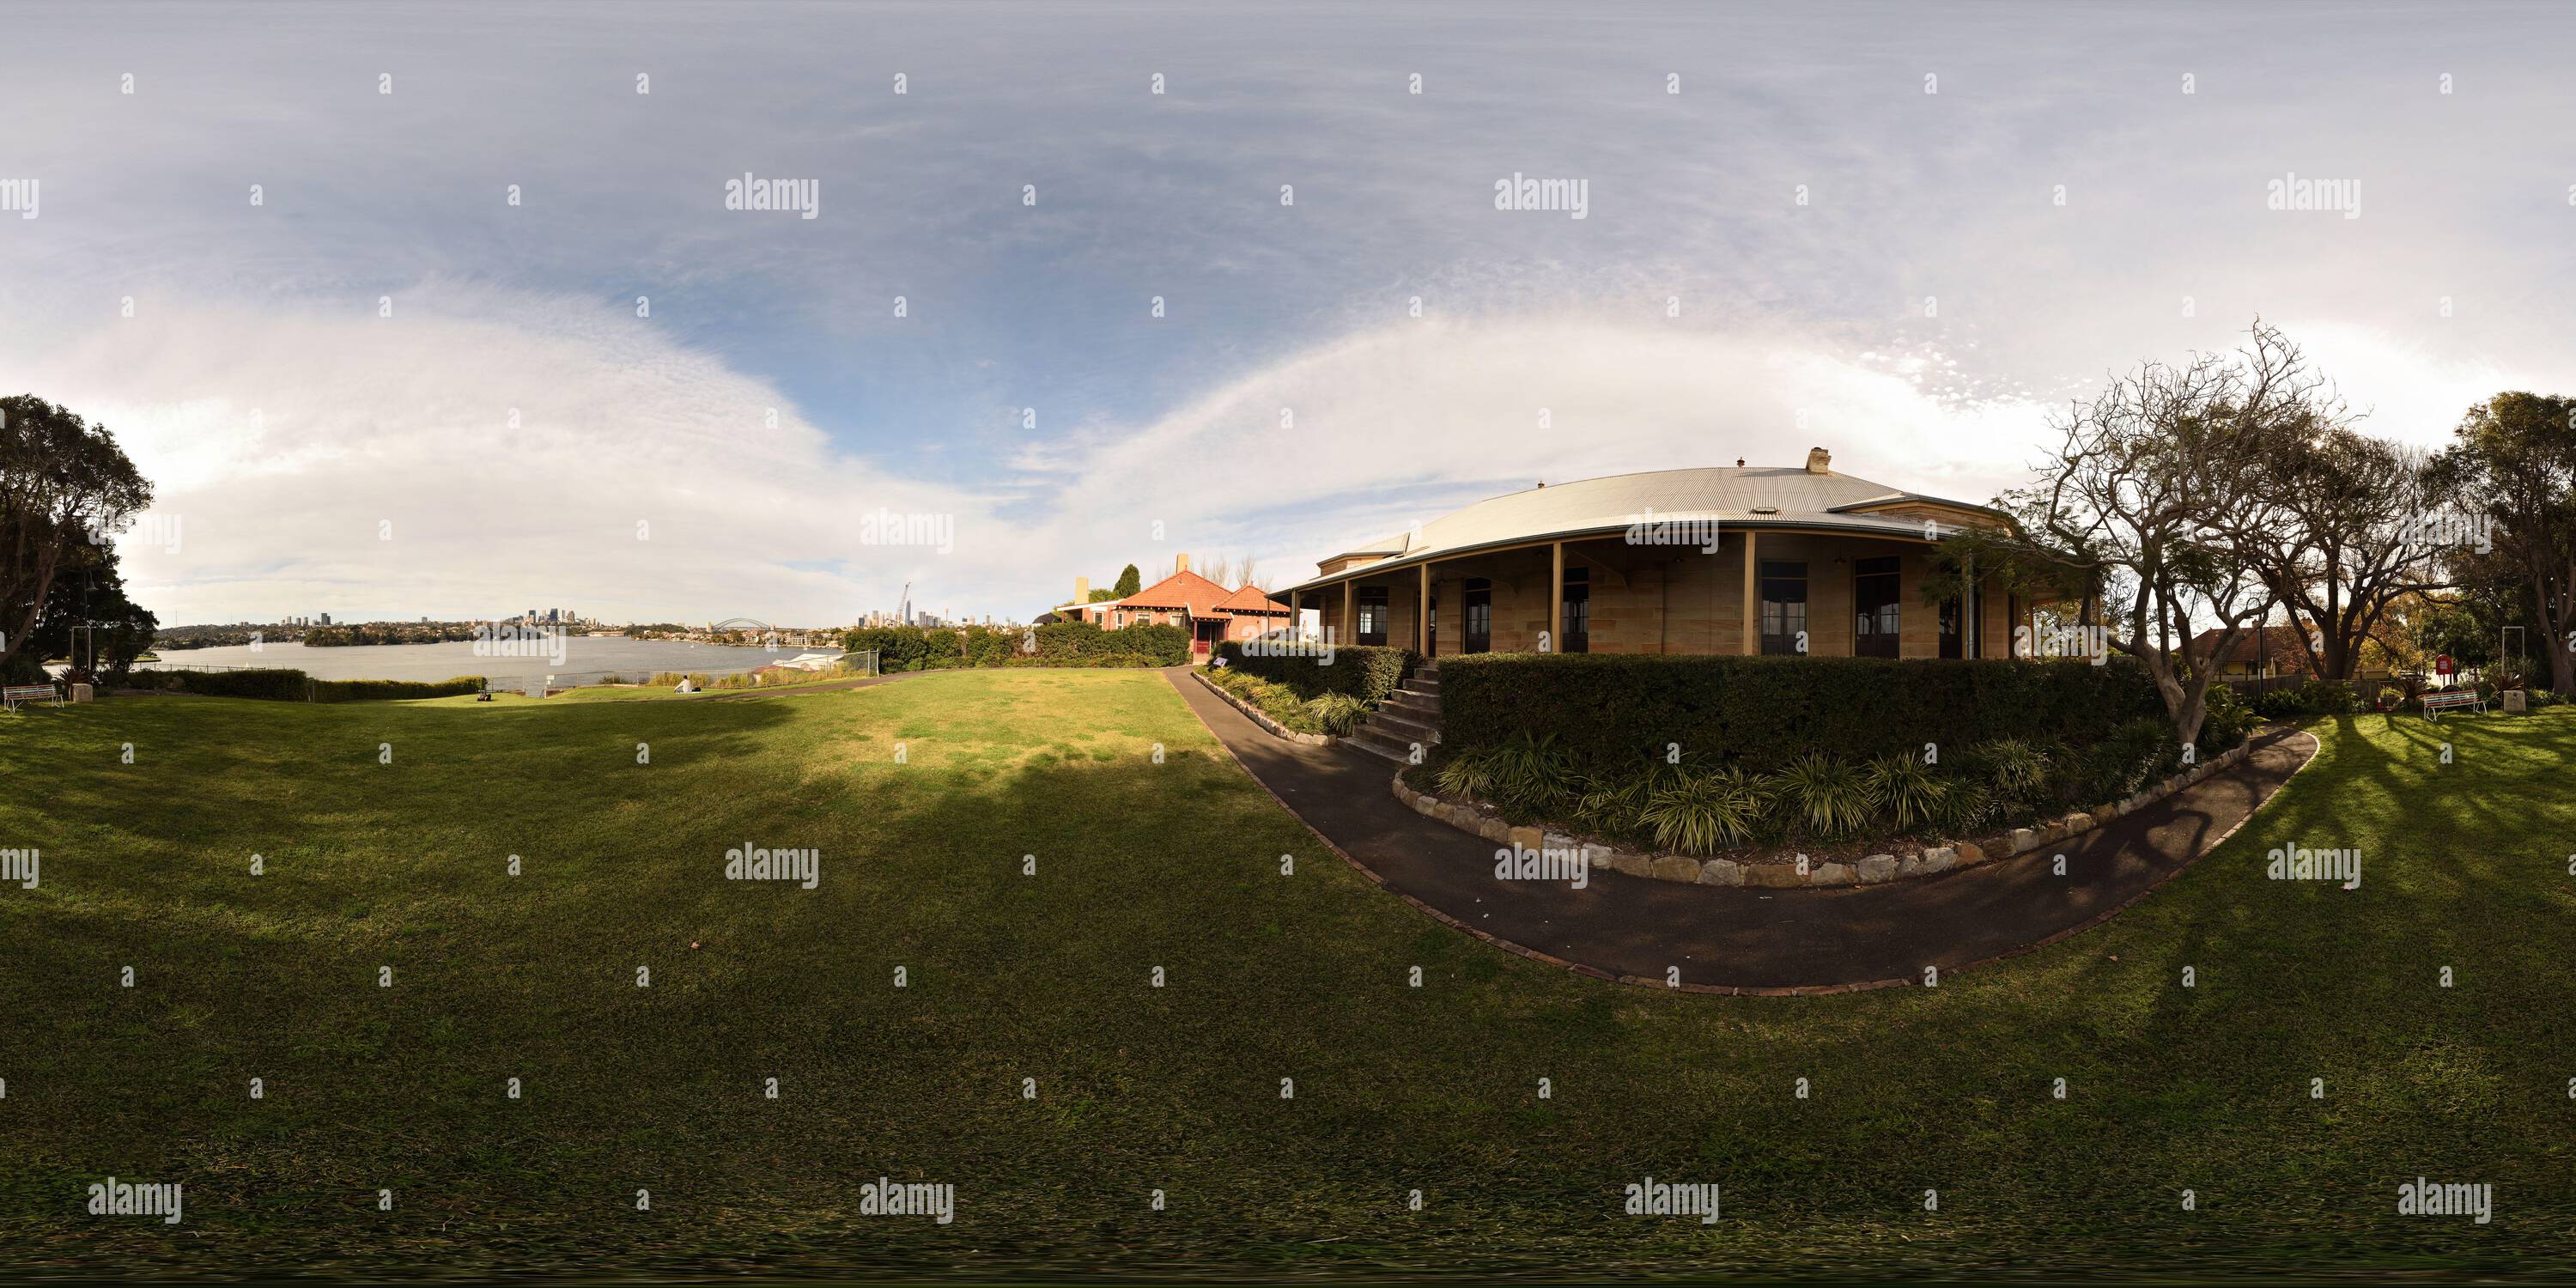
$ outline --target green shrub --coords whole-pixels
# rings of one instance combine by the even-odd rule
[[[2214,753],[2232,749],[2243,743],[2258,721],[2258,713],[2249,707],[2227,686],[2214,684],[2206,699],[2203,724],[2194,745],[2201,753]],[[2354,703],[2350,691],[2340,686],[2334,686],[2343,696],[2342,711],[2351,712]]]
[[[1525,737],[1486,750],[1484,762],[1493,800],[1508,813],[1546,815],[1572,805],[1582,782],[1569,752],[1550,735],[1535,738]]]
[[[1293,732],[1306,733],[1322,732],[1321,725],[1304,700],[1286,686],[1257,676],[1220,671],[1210,678],[1219,686],[1267,715],[1283,727]]]
[[[1329,663],[1321,656],[1275,656],[1260,652],[1258,642],[1227,640],[1218,642],[1212,662],[1221,661],[1220,670],[1239,670],[1282,682],[1309,698],[1332,693],[1346,694],[1368,704],[1380,703],[1394,694],[1407,676],[1421,663],[1420,655],[1408,649],[1377,646],[1334,646]]]
[[[481,692],[486,684],[482,676],[461,676],[438,682],[397,681],[389,680],[311,681],[311,701],[325,703],[378,700],[409,700],[467,695]]]
[[[1334,736],[1347,736],[1367,713],[1367,705],[1357,698],[1343,693],[1328,693],[1307,701],[1305,705],[1323,731]]]
[[[1449,755],[1441,765],[1437,777],[1438,790],[1447,795],[1476,798],[1489,798],[1492,793],[1491,779],[1486,769],[1487,751],[1476,750]]]
[[[893,627],[856,628],[845,633],[842,642],[846,651],[876,650],[884,673],[962,666],[1043,665],[1050,666],[1175,666],[1189,662],[1189,631],[1173,625],[1145,624],[1107,631],[1095,624],[1076,621],[1004,630],[978,626],[949,628]]]
[[[2130,722],[2066,762],[2076,767],[2064,796],[2070,807],[2083,808],[2125,798],[2153,781],[2170,775],[2179,765],[2180,752],[2169,724],[2156,718]]]
[[[1812,751],[1799,757],[1771,778],[1777,801],[1789,822],[1822,839],[1834,839],[1855,834],[1868,825],[1877,808],[1864,772],[1846,760]]]
[[[1939,816],[1948,784],[1913,754],[1909,753],[1873,759],[1865,772],[1866,788],[1887,822],[1898,833],[1914,832]]]
[[[149,673],[165,682],[160,686],[175,691],[210,696],[250,698],[289,701],[306,701],[310,699],[308,674],[299,669],[277,668],[233,671],[166,671]]]
[[[2030,661],[1577,654],[1479,654],[1442,658],[1443,739],[1454,748],[1479,747],[1552,732],[1585,763],[1626,763],[1641,754],[1661,755],[1671,743],[1713,762],[1779,766],[1811,751],[1874,757],[2009,737],[2065,737],[2087,742],[2132,719],[2163,714],[2162,702],[2141,666],[2123,657],[2104,665]]]
[[[1654,791],[1639,817],[1658,845],[1693,854],[1708,854],[1723,846],[1741,844],[1759,831],[1772,805],[1772,785],[1737,767],[1716,773],[1681,775],[1673,782]]]

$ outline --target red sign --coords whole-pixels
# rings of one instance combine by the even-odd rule
[[[2446,677],[2455,673],[2455,663],[2449,654],[2438,655],[2436,662],[2436,673]]]

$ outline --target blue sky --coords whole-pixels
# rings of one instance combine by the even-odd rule
[[[1283,584],[1336,548],[1531,482],[1681,465],[1796,462],[1815,444],[1862,477],[1979,500],[2020,477],[2054,406],[2140,359],[2226,345],[2258,312],[2304,342],[2384,435],[2436,441],[2469,400],[2508,386],[2565,390],[2576,213],[2576,92],[2557,65],[2576,18],[2559,6],[1876,6],[642,5],[86,6],[10,10],[12,112],[0,125],[0,178],[41,181],[38,218],[0,214],[0,380],[105,419],[155,479],[180,540],[128,545],[129,580],[166,623],[302,614],[467,616],[556,603],[609,617],[846,622],[912,583],[922,607],[1023,617],[1129,562],[1248,557]],[[1584,181],[1586,215],[1493,209],[1494,182],[1514,174]],[[814,180],[819,217],[724,208],[727,178]],[[2295,175],[2357,182],[2360,216],[2267,208],[2267,184]],[[951,516],[949,550],[864,542],[875,510]]]

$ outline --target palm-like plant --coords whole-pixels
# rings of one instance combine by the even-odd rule
[[[1864,771],[1850,763],[1812,750],[1793,761],[1774,778],[1780,801],[1796,821],[1819,837],[1832,838],[1852,834],[1866,825],[1877,806]]]
[[[1737,767],[1719,773],[1682,775],[1652,792],[1639,816],[1641,824],[1651,829],[1657,844],[1687,853],[1706,854],[1723,845],[1742,843],[1758,829],[1770,805],[1768,784]]]
[[[2049,769],[2048,757],[2029,743],[2014,739],[2003,739],[1990,742],[1978,749],[1989,766],[1995,787],[2007,797],[2028,798],[2037,792],[2045,782]]]
[[[1471,749],[1456,753],[1441,766],[1436,776],[1438,786],[1444,794],[1461,797],[1487,798],[1492,790],[1492,779],[1487,767],[1485,750]]]
[[[1553,733],[1533,738],[1524,733],[1519,739],[1490,748],[1484,762],[1492,796],[1499,804],[1546,814],[1571,803],[1578,793],[1580,781],[1569,752],[1558,744]]]
[[[1337,736],[1347,735],[1367,712],[1367,704],[1351,694],[1328,693],[1309,700],[1305,705],[1325,732]]]
[[[1890,825],[1899,832],[1909,832],[1939,816],[1949,784],[1936,776],[1912,753],[1877,758],[1870,764],[1864,777],[1867,788]]]

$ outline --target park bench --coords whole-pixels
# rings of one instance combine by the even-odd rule
[[[55,705],[61,705],[61,695],[53,685],[15,685],[0,687],[0,704],[10,711],[15,711],[20,704],[30,702],[50,701]]]
[[[2485,701],[2479,691],[2473,688],[2427,692],[2420,699],[2423,714],[2429,720],[2438,719],[2439,712],[2472,709],[2483,714],[2486,709]]]

